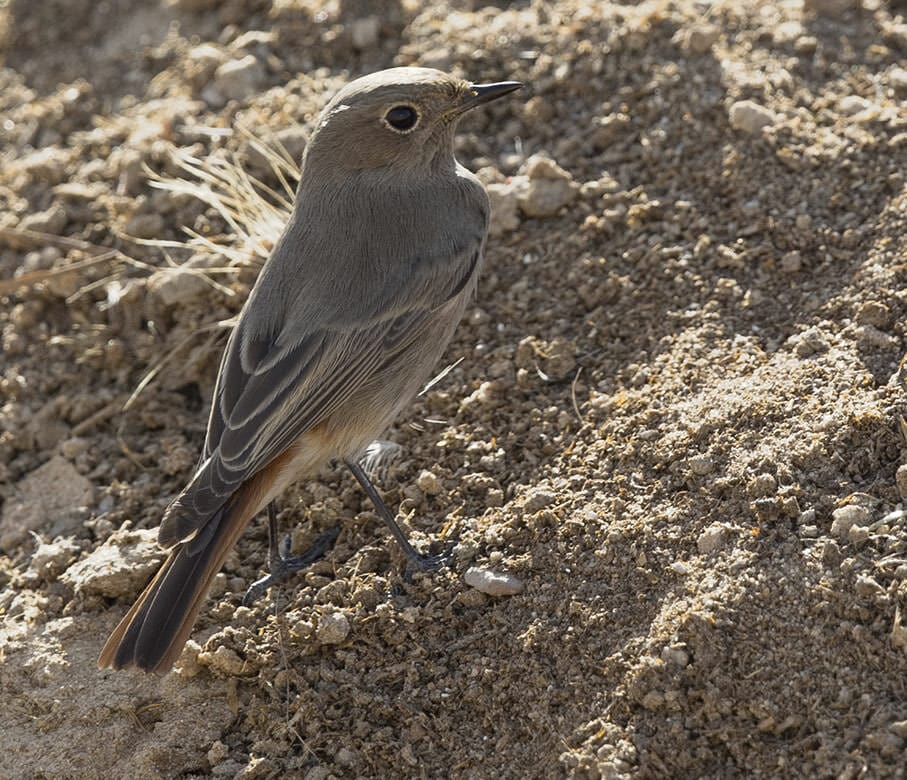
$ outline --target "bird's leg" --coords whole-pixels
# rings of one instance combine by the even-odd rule
[[[273,500],[267,505],[269,549],[269,574],[251,584],[243,597],[243,605],[248,606],[256,601],[268,588],[281,583],[297,572],[306,568],[323,556],[336,540],[340,528],[333,528],[323,533],[309,550],[298,556],[293,557],[289,555],[291,542],[290,535],[286,534],[282,541],[279,540],[276,505]]]
[[[379,514],[388,527],[391,533],[405,554],[409,563],[421,571],[434,571],[439,569],[450,560],[450,550],[437,555],[422,555],[411,544],[380,496],[377,490],[359,463],[352,460],[345,460],[345,464],[349,468],[373,503]]]

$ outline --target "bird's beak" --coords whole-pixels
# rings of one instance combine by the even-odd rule
[[[490,102],[521,88],[524,84],[513,81],[507,81],[489,84],[471,84],[468,92],[458,107],[458,112],[462,113],[476,107]]]

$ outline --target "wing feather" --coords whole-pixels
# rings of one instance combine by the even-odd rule
[[[288,326],[271,336],[252,335],[247,320],[242,316],[227,344],[218,377],[203,460],[191,483],[164,516],[158,538],[165,548],[195,536],[211,516],[221,508],[241,484],[282,453],[305,432],[317,426],[361,389],[378,370],[389,370],[424,331],[424,326],[438,315],[450,299],[470,293],[483,252],[483,241],[472,242],[467,256],[448,258],[449,275],[436,285],[433,296],[424,296],[425,279],[412,278],[410,284],[422,289],[401,291],[392,316],[372,317],[345,328],[336,326],[329,311],[318,321],[292,323],[292,338]]]

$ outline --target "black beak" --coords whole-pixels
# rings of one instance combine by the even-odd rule
[[[471,84],[469,93],[460,104],[460,109],[464,112],[476,107],[490,102],[521,88],[524,85],[520,82],[510,81],[487,84]]]

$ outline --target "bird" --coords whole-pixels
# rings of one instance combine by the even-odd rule
[[[202,454],[194,474],[163,515],[157,541],[168,554],[162,566],[108,638],[98,660],[98,667],[167,673],[181,654],[215,575],[251,520],[267,508],[272,576],[258,582],[258,592],[322,555],[338,532],[326,532],[308,554],[292,559],[276,546],[276,499],[294,480],[314,475],[330,461],[344,461],[359,481],[411,561],[428,570],[439,565],[439,556],[422,556],[410,545],[357,459],[392,422],[430,376],[473,295],[483,263],[490,213],[488,196],[480,181],[454,158],[454,131],[463,114],[523,87],[516,81],[476,84],[431,68],[395,67],[355,79],[339,90],[318,116],[302,158],[300,177],[289,221],[263,267],[229,337],[219,366]]]

